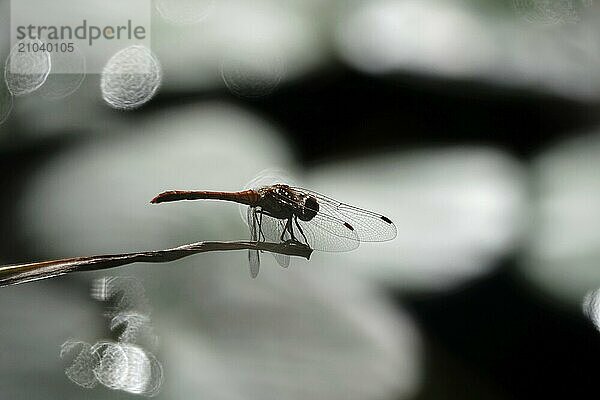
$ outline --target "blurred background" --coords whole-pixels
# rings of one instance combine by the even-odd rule
[[[202,240],[235,240],[249,237],[236,205],[207,202],[150,206],[152,196],[167,189],[239,190],[260,173],[292,175],[297,183],[345,202],[386,214],[397,224],[398,236],[393,242],[363,245],[351,253],[315,253],[310,262],[295,259],[286,271],[265,254],[259,278],[250,279],[245,252],[211,253],[164,265],[136,265],[102,273],[82,273],[0,290],[0,390],[4,399],[124,399],[152,393],[163,399],[498,399],[589,396],[597,391],[597,361],[600,357],[598,290],[600,286],[600,47],[600,5],[590,0],[327,0],[155,0],[151,49],[126,49],[107,61],[104,74],[40,75],[30,91],[5,81],[0,86],[0,175],[2,180],[0,261],[4,264],[98,254],[162,249]],[[142,343],[162,366],[162,383],[148,384],[157,377],[131,352],[103,364],[103,375],[85,375],[85,360],[60,358],[61,345],[70,339],[87,343],[119,339],[115,308],[108,314],[96,282],[106,275],[128,277],[138,283],[125,285],[144,306],[124,305],[128,322],[151,328],[154,339]],[[0,27],[9,32],[9,1],[1,1]],[[0,36],[0,59],[10,57],[8,33]],[[133,59],[145,68],[142,74],[128,70]],[[105,384],[110,380],[138,382],[132,386]]]

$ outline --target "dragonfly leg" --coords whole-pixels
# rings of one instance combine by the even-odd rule
[[[292,218],[289,218],[288,221],[289,231],[291,236],[291,240],[293,241],[297,241],[296,240],[293,230],[293,227]]]
[[[256,228],[257,230],[257,220],[256,215],[253,211],[252,215],[252,219],[251,236],[251,240],[256,241],[257,239]]]
[[[259,232],[259,241],[261,236],[262,236],[262,240],[266,242],[266,238],[263,231],[262,230],[262,222],[263,216],[262,209],[260,212],[260,216],[258,224]]]
[[[281,235],[280,239],[283,243],[285,240],[285,236],[286,232],[290,233],[291,239],[291,240],[295,241],[295,237],[293,231],[292,219],[290,218],[288,219],[287,219],[285,227]]]
[[[261,236],[262,236],[264,240],[264,234],[262,231],[262,214],[261,212],[257,210],[257,211],[253,213],[253,223],[254,227],[253,231],[253,235],[252,239],[257,241],[261,241]],[[259,217],[257,217],[257,213],[260,213],[260,219],[259,221]]]
[[[283,242],[285,241],[285,235],[288,230],[289,221],[290,220],[286,221],[286,224],[282,232],[280,237],[280,241]]]
[[[297,216],[294,216],[294,221],[299,231],[307,244],[308,244],[308,242],[307,238],[302,229],[300,225],[299,224]]]

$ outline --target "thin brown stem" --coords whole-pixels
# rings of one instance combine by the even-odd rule
[[[244,241],[236,242],[199,242],[165,250],[84,257],[5,266],[0,266],[0,287],[14,285],[38,280],[51,278],[74,272],[92,271],[103,270],[140,262],[153,263],[166,263],[200,253],[216,251],[253,250],[258,250],[310,259],[312,251],[309,247],[298,243],[287,242],[283,243],[272,243]]]

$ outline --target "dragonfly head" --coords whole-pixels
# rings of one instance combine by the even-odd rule
[[[301,213],[299,213],[298,218],[303,221],[310,221],[315,217],[319,210],[319,205],[315,197],[310,196],[305,199],[304,206],[302,209]]]

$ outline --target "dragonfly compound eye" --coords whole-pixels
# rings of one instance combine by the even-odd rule
[[[303,221],[310,221],[315,217],[319,210],[319,205],[317,201],[314,197],[308,197],[305,201],[302,211],[301,215],[297,216]]]

